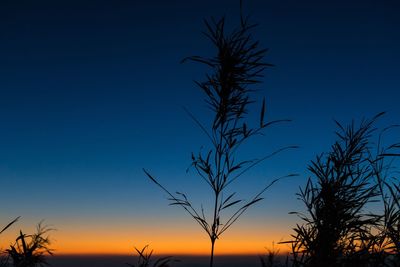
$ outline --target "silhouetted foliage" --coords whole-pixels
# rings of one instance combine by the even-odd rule
[[[20,217],[18,217],[12,221],[3,228],[0,232],[1,235],[4,231],[5,231],[12,225],[18,221]]]
[[[307,214],[297,213],[304,223],[297,225],[292,236],[294,240],[287,242],[292,244],[293,259],[294,266],[381,266],[386,259],[381,236],[375,233],[383,216],[364,212],[368,202],[375,201],[380,194],[379,185],[375,180],[382,171],[374,165],[384,158],[384,153],[373,158],[372,147],[373,143],[371,139],[377,129],[372,125],[384,113],[380,113],[374,119],[363,121],[358,128],[353,123],[346,128],[337,123],[339,129],[336,133],[338,141],[334,143],[329,153],[320,155],[310,164],[309,169],[315,179],[309,178],[306,187],[300,190],[299,197],[306,207]]]
[[[153,182],[168,194],[171,205],[178,205],[185,209],[195,221],[199,224],[209,237],[211,242],[211,249],[210,266],[213,266],[214,246],[216,241],[249,207],[262,200],[262,194],[279,179],[275,179],[259,191],[254,197],[247,201],[237,198],[235,193],[224,194],[227,187],[253,167],[281,151],[293,147],[286,147],[272,153],[260,159],[253,159],[241,161],[237,160],[238,150],[244,142],[251,137],[262,133],[265,128],[279,122],[288,120],[282,120],[266,122],[265,117],[266,108],[265,99],[262,103],[259,122],[257,126],[251,127],[246,119],[250,104],[254,102],[251,96],[254,90],[249,87],[259,83],[263,70],[272,65],[262,62],[267,50],[259,48],[259,41],[254,41],[250,31],[257,25],[249,24],[248,19],[241,16],[239,27],[228,34],[225,28],[225,19],[205,21],[206,29],[205,35],[210,40],[217,50],[217,54],[213,57],[209,58],[194,56],[184,59],[204,64],[211,69],[211,73],[207,74],[205,81],[195,82],[205,95],[205,101],[213,113],[214,117],[209,128],[203,125],[193,114],[186,110],[189,115],[208,137],[212,147],[205,152],[192,153],[192,165],[197,173],[210,188],[213,193],[213,203],[210,214],[207,218],[203,207],[199,210],[194,207],[186,194],[179,192],[173,194],[158,182],[149,172],[143,170]],[[229,215],[225,221],[222,215],[229,208],[235,208],[231,215]]]
[[[382,147],[382,134],[396,126],[385,127],[380,133],[377,143],[371,141],[377,129],[373,127],[374,121],[384,113],[369,121],[364,121],[357,130],[354,123],[345,129],[338,123],[340,130],[337,134],[339,141],[335,143],[329,155],[321,155],[313,162],[309,168],[312,174],[317,178],[317,182],[309,180],[304,190],[300,190],[300,199],[306,204],[308,216],[298,213],[305,223],[296,227],[293,241],[287,242],[292,244],[294,266],[400,266],[398,247],[400,218],[399,205],[399,191],[398,180],[393,177],[393,157],[398,156],[399,142],[386,147]],[[384,210],[383,214],[377,213],[365,214],[365,207],[368,202],[377,201],[380,195]]]
[[[173,260],[171,256],[162,257],[154,261],[154,262],[151,266],[152,260],[153,251],[152,249],[149,253],[148,249],[148,245],[145,245],[140,251],[139,249],[135,247],[136,252],[138,255],[138,260],[136,265],[132,264],[127,264],[128,266],[135,267],[151,267],[149,266],[156,267],[171,267],[171,262],[174,261],[176,262],[178,260]]]
[[[379,230],[378,240],[386,258],[385,262],[387,266],[395,267],[400,266],[400,189],[398,177],[399,173],[394,165],[396,159],[400,154],[400,143],[396,143],[386,147],[382,145],[383,135],[390,130],[400,127],[398,125],[393,125],[381,131],[377,145],[376,160],[372,161],[371,163],[374,169],[381,198],[381,202],[384,210],[381,221],[378,228]]]
[[[2,251],[0,251],[0,267],[6,267],[8,264],[9,259],[8,254]],[[0,234],[1,234],[5,231],[12,225],[18,221],[20,217],[18,217],[12,221],[8,224],[1,230],[0,229]]]
[[[260,261],[262,267],[279,267],[283,266],[277,258],[280,256],[279,251],[279,249],[276,249],[274,245],[274,243],[272,243],[272,248],[267,248],[267,253],[265,256],[261,256],[259,257]],[[288,262],[287,261],[286,266],[288,266]]]
[[[24,234],[21,230],[19,235],[16,240],[15,244],[11,245],[7,251],[12,261],[12,265],[15,267],[30,267],[43,266],[48,265],[46,258],[46,255],[53,255],[53,251],[50,247],[51,243],[48,234],[52,229],[42,225],[43,224],[39,223],[35,234],[30,235]]]
[[[392,267],[400,267],[400,187],[398,182],[396,183],[386,184],[390,191],[390,195],[388,199],[387,203],[385,203],[385,208],[383,230],[384,241],[386,241],[385,246],[386,250],[390,256],[388,258],[388,265]]]

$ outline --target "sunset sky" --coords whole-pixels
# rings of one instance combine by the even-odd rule
[[[204,254],[209,252],[209,241],[198,225],[178,207],[169,207],[165,195],[143,173],[142,168],[149,170],[170,190],[187,192],[197,206],[209,203],[210,191],[193,170],[186,171],[191,162],[190,154],[208,145],[207,139],[184,111],[185,106],[205,124],[210,123],[210,117],[201,92],[192,81],[203,79],[207,69],[194,63],[179,63],[183,58],[193,55],[213,56],[213,47],[201,33],[204,29],[203,19],[225,15],[230,25],[237,25],[239,16],[239,1],[226,0],[180,1],[145,0],[81,1],[29,1],[1,0],[0,8],[0,224],[4,225],[17,216],[22,216],[19,222],[2,236],[0,245],[5,248],[21,229],[29,234],[41,220],[57,229],[52,234],[57,254],[124,254],[132,252],[133,247],[149,244],[158,253],[189,254]],[[258,25],[253,34],[269,50],[266,61],[276,66],[266,71],[263,81],[254,97],[257,101],[249,119],[257,123],[262,97],[267,99],[267,120],[288,118],[294,121],[267,129],[264,136],[257,137],[245,145],[242,156],[261,157],[285,145],[300,145],[299,149],[282,153],[254,169],[230,188],[246,200],[275,177],[298,172],[299,177],[282,180],[265,194],[265,200],[251,209],[217,242],[216,252],[222,254],[262,253],[271,243],[289,239],[292,228],[299,220],[288,212],[304,209],[295,194],[308,178],[307,165],[317,154],[328,150],[334,139],[335,119],[345,123],[388,111],[378,125],[400,123],[400,3],[395,0],[303,0],[245,1],[244,10]]]

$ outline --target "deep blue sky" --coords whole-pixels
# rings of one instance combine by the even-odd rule
[[[0,134],[1,223],[17,215],[24,216],[19,226],[30,225],[44,218],[59,228],[61,233],[68,234],[68,225],[81,225],[84,231],[91,227],[108,230],[120,227],[139,227],[152,219],[186,222],[186,216],[177,208],[168,208],[163,195],[146,178],[140,170],[144,167],[153,171],[168,187],[191,192],[196,198],[207,194],[194,175],[184,173],[190,162],[190,153],[207,144],[207,140],[183,111],[182,105],[188,108],[207,124],[209,117],[200,90],[192,83],[194,79],[202,79],[205,69],[192,63],[180,64],[180,60],[189,55],[213,55],[214,50],[202,34],[204,17],[226,15],[230,25],[238,22],[238,1],[14,1],[2,0],[0,4]],[[328,149],[334,138],[334,118],[344,122],[371,116],[381,111],[389,112],[381,124],[400,123],[400,49],[400,4],[394,0],[260,1],[245,1],[245,10],[259,26],[254,34],[269,51],[265,60],[277,66],[269,70],[255,98],[259,100],[265,95],[268,104],[267,119],[291,118],[293,123],[275,127],[249,145],[243,154],[262,156],[284,145],[297,144],[301,149],[278,156],[248,175],[257,182],[250,185],[238,183],[246,196],[275,176],[295,172],[302,174],[299,178],[283,181],[267,194],[267,200],[249,213],[245,222],[270,231],[279,223],[289,231],[297,219],[287,213],[301,208],[294,194],[307,177],[306,165],[315,155]],[[254,121],[258,113],[258,107],[254,106]]]

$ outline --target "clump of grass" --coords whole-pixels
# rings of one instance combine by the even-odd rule
[[[267,252],[265,256],[260,256],[260,262],[262,267],[277,267],[278,265],[277,256],[279,255],[279,251],[281,250],[275,248],[274,241],[271,248],[266,248]]]
[[[172,261],[177,262],[177,260],[173,260],[172,256],[161,257],[161,258],[155,260],[153,264],[151,265],[153,258],[152,259],[153,254],[153,250],[149,251],[149,246],[147,245],[140,250],[139,249],[135,247],[136,252],[138,256],[138,260],[136,264],[137,265],[131,264],[127,264],[128,266],[133,267],[151,267],[149,266],[156,267],[171,267],[171,263],[174,262]]]
[[[54,229],[42,225],[40,222],[37,226],[36,233],[30,235],[24,234],[21,230],[19,235],[16,239],[15,244],[11,245],[7,252],[11,259],[13,267],[32,267],[43,266],[48,265],[46,255],[53,255],[53,249],[50,248],[51,242],[48,233]]]

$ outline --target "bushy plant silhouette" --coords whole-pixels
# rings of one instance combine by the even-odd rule
[[[241,16],[239,27],[228,34],[225,25],[225,19],[205,21],[206,29],[205,34],[215,47],[217,51],[216,56],[209,58],[195,56],[184,59],[204,64],[211,69],[211,73],[207,74],[205,81],[196,83],[205,95],[205,101],[213,113],[213,117],[210,127],[203,125],[193,114],[186,110],[189,115],[207,136],[211,144],[207,151],[192,154],[192,165],[201,179],[209,186],[213,195],[213,203],[209,210],[195,208],[185,193],[178,192],[174,194],[160,184],[155,177],[145,170],[146,175],[169,196],[172,205],[181,206],[201,227],[207,234],[211,242],[210,266],[213,266],[215,241],[225,233],[249,207],[262,200],[262,194],[279,179],[273,180],[247,201],[236,198],[236,193],[227,193],[227,187],[253,167],[281,151],[293,147],[285,147],[260,159],[238,160],[238,149],[250,138],[261,133],[267,127],[284,120],[265,122],[266,105],[264,100],[261,105],[260,118],[257,126],[251,126],[247,120],[250,104],[254,102],[252,95],[254,90],[248,87],[260,83],[263,70],[272,65],[263,62],[267,49],[259,49],[259,41],[254,41],[250,32],[257,25],[249,24],[248,19]],[[234,209],[225,219],[223,215],[229,208]]]
[[[52,229],[42,225],[40,222],[37,227],[36,233],[29,235],[25,234],[21,231],[15,242],[7,251],[12,261],[12,265],[15,267],[32,267],[43,266],[47,265],[46,255],[53,255],[53,251],[50,247],[51,243],[48,234]]]
[[[152,261],[153,251],[152,249],[149,253],[149,249],[148,245],[145,245],[140,251],[139,249],[135,247],[136,252],[138,255],[138,260],[136,265],[132,264],[127,264],[128,266],[135,267],[151,267],[149,266],[156,267],[171,267],[171,262],[177,260],[173,260],[171,256],[162,257],[158,259],[157,258],[151,266]]]
[[[357,127],[354,122],[350,125],[345,127],[337,123],[339,129],[336,133],[338,140],[332,145],[330,153],[322,154],[312,161],[308,169],[316,180],[309,178],[306,187],[300,190],[299,197],[306,207],[306,214],[297,213],[304,223],[295,227],[292,241],[293,265],[310,267],[323,266],[378,266],[383,263],[381,243],[373,231],[378,226],[381,219],[380,215],[365,212],[366,206],[370,201],[375,201],[379,193],[379,186],[376,182],[377,170],[373,164],[382,158],[372,157],[372,137],[376,130],[373,123],[384,114],[380,113],[371,120],[365,120]]]

